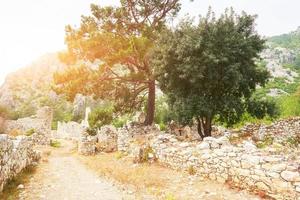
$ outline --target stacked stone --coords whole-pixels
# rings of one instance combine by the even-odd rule
[[[227,137],[222,137],[218,139],[212,138],[205,138],[203,142],[197,144],[177,141],[173,135],[166,134],[158,137],[152,142],[152,146],[158,159],[161,163],[176,169],[181,169],[185,170],[192,166],[196,170],[198,175],[207,178],[221,182],[231,181],[241,188],[256,188],[264,191],[277,199],[294,199],[300,198],[300,176],[299,171],[300,161],[288,162],[284,156],[273,155],[269,155],[265,152],[259,150],[252,144],[247,142],[241,147],[237,147],[230,145]]]
[[[6,135],[2,134],[0,137],[0,192],[2,191],[4,186],[7,182],[9,180],[15,176],[19,173],[25,168],[37,162],[40,158],[40,154],[33,149],[33,143],[28,137],[24,136],[19,136],[15,138],[10,138]]]
[[[116,128],[114,126],[110,126],[109,125],[105,126],[102,126],[97,135],[97,139],[98,145],[97,143],[97,148],[99,151],[108,152],[113,152],[119,150],[117,149],[118,145],[118,136]]]
[[[88,156],[90,155],[94,155],[96,152],[97,137],[95,136],[88,136],[86,133],[84,136],[83,134],[81,138],[78,142],[78,152],[79,154]]]
[[[81,138],[81,137],[85,132],[86,128],[84,127],[80,124],[76,122],[70,121],[72,122],[58,122],[57,132],[56,137],[61,138],[69,139],[73,139],[77,140]]]
[[[291,118],[277,121],[270,125],[269,126],[257,124],[251,124],[247,125],[241,129],[242,134],[243,133],[247,133],[257,135],[271,135],[275,136],[275,139],[283,139],[289,137],[299,136],[300,132],[300,117],[294,117],[296,118]]]

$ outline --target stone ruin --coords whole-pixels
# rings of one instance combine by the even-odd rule
[[[14,177],[27,167],[32,165],[36,165],[38,160],[40,159],[40,153],[33,149],[35,143],[32,137],[22,136],[18,136],[14,138],[9,136],[5,134],[0,134],[0,192],[2,191],[5,184]]]
[[[177,135],[165,133],[161,131],[155,126],[149,126],[145,127],[140,125],[129,125],[122,128],[116,128],[112,126],[103,126],[99,131],[96,136],[84,136],[82,140],[79,140],[79,153],[86,155],[92,155],[100,151],[108,152],[117,151],[124,152],[136,161],[142,161],[146,158],[151,161],[156,160],[163,165],[176,169],[187,170],[191,168],[195,171],[197,176],[223,183],[229,183],[243,189],[248,189],[252,191],[263,191],[271,198],[289,200],[300,199],[300,150],[296,148],[292,156],[286,155],[286,152],[275,154],[266,150],[257,148],[251,140],[245,141],[238,145],[234,145],[230,143],[230,133],[223,134],[223,136],[216,137],[208,137],[201,141],[185,141],[178,139]],[[273,134],[281,138],[299,134],[300,126],[300,118],[294,118],[292,119],[282,120],[266,127],[264,131],[269,133],[274,130]],[[242,131],[250,130],[248,125],[248,130],[246,127]]]
[[[10,135],[14,132],[20,132],[20,134],[24,134],[29,131],[31,130],[34,132],[32,137],[35,142],[39,144],[49,144],[50,139],[51,135],[51,126],[53,118],[53,112],[51,108],[47,107],[43,107],[37,111],[36,115],[31,117],[22,118],[15,120],[5,120],[3,126],[3,133]]]

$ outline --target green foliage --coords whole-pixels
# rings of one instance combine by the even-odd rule
[[[41,107],[46,106],[48,106],[53,109],[53,113],[52,130],[56,130],[57,128],[57,122],[59,121],[64,122],[68,122],[72,120],[73,118],[72,111],[72,107],[63,96],[60,97],[56,99],[51,99],[50,97],[46,96],[43,97],[39,99],[39,103]]]
[[[7,118],[9,116],[9,112],[7,108],[5,106],[1,106],[0,104],[0,117],[5,118]]]
[[[95,108],[90,114],[88,120],[90,127],[95,128],[99,128],[104,125],[108,125],[108,124],[112,123],[113,119],[113,111],[114,111],[112,106],[102,106]]]
[[[270,135],[266,135],[263,139],[262,141],[258,141],[256,144],[257,147],[260,148],[265,148],[273,144],[274,138]]]
[[[295,137],[290,136],[292,137],[288,137],[285,142],[287,144],[292,147],[297,147],[300,143],[300,136],[293,136]]]
[[[165,123],[161,122],[160,121],[159,126],[160,130],[162,131],[166,131],[167,129],[167,125]]]
[[[300,116],[300,99],[298,96],[294,95],[289,95],[287,96],[283,96],[278,99],[277,102],[278,105],[280,110],[280,117],[283,118],[291,117],[296,116]]]
[[[175,30],[166,30],[166,32],[162,37],[157,48],[153,54],[154,58],[153,63],[156,67],[157,75],[162,91],[169,96],[172,107],[172,110],[176,112],[179,118],[178,120],[184,123],[190,123],[195,117],[203,129],[199,133],[202,137],[209,136],[211,132],[211,124],[214,117],[218,115],[220,121],[232,124],[238,120],[244,111],[246,101],[255,90],[257,85],[264,85],[269,75],[266,69],[262,66],[256,64],[256,60],[260,59],[259,53],[263,50],[265,41],[255,32],[255,17],[246,14],[238,15],[231,10],[227,10],[218,20],[210,10],[206,17],[200,19],[199,25],[194,25],[192,20],[183,21]]]
[[[131,116],[127,114],[124,115],[119,117],[113,120],[112,123],[115,127],[120,128],[124,126],[131,118]]]
[[[143,1],[121,0],[120,6],[116,7],[109,6],[103,7],[91,4],[91,16],[82,16],[81,24],[79,28],[74,28],[70,26],[66,26],[66,43],[68,47],[68,52],[61,54],[61,59],[69,65],[73,65],[83,60],[93,62],[100,59],[102,62],[96,70],[84,65],[71,67],[64,73],[55,73],[54,80],[56,84],[55,91],[66,94],[69,99],[73,99],[76,93],[80,93],[84,95],[94,94],[98,98],[114,101],[115,110],[122,113],[131,112],[136,109],[140,109],[143,104],[145,93],[148,89],[148,98],[147,123],[152,125],[154,114],[154,110],[155,90],[151,90],[155,85],[155,79],[149,55],[156,41],[158,33],[165,27],[167,19],[176,15],[180,8],[179,0],[167,0],[155,1],[149,0]]]
[[[25,134],[27,136],[31,136],[34,132],[35,134],[35,129],[34,128],[30,128],[32,129],[27,130]]]
[[[155,103],[156,110],[154,120],[155,123],[161,125],[161,124],[165,124],[173,118],[172,113],[170,110],[168,103],[167,96],[163,95],[164,96],[160,96],[156,101],[156,105]]]
[[[252,116],[258,119],[262,119],[266,117],[267,116],[271,118],[275,118],[279,116],[279,109],[274,99],[270,98],[258,98],[254,96],[248,100],[247,105],[247,112]]]
[[[50,146],[56,148],[57,148],[61,147],[61,143],[57,140],[50,140]]]
[[[274,46],[278,46],[287,48],[292,49],[299,49],[300,47],[300,32],[292,32],[288,34],[284,34],[277,36],[275,36],[268,38],[268,41]]]
[[[247,124],[251,123],[252,124],[265,124],[269,125],[277,118],[271,118],[270,116],[266,116],[263,118],[259,119],[256,117],[255,117],[247,112],[244,112],[238,122],[233,125],[232,128],[236,129],[240,129],[241,128]],[[226,127],[227,125],[227,127],[230,125],[225,124]]]

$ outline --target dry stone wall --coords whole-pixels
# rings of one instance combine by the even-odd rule
[[[212,138],[205,138],[203,142],[195,143],[180,142],[172,135],[164,134],[166,135],[160,135],[152,141],[151,145],[159,161],[164,164],[173,168],[186,170],[192,167],[196,171],[199,176],[221,182],[225,182],[229,181],[242,188],[249,189],[249,188],[263,190],[276,199],[300,199],[300,172],[299,174],[300,160],[289,161],[286,157],[281,155],[270,155],[266,152],[257,149],[254,145],[249,142],[244,143],[243,147],[237,147],[230,145],[227,137],[222,137],[218,139]]]
[[[85,128],[80,124],[76,122],[70,121],[72,122],[58,122],[57,133],[57,137],[62,138],[76,139],[80,139],[80,138],[85,131]]]
[[[0,134],[0,192],[2,191],[5,184],[19,173],[25,168],[36,163],[40,158],[40,154],[33,149],[33,142],[30,137],[23,136],[19,136],[15,138],[11,138],[7,135],[3,134]]]
[[[51,125],[53,116],[52,109],[48,107],[44,107],[40,109],[37,112],[36,116],[24,118],[22,118],[15,120],[6,120],[3,124],[3,129],[1,133],[9,134],[9,135],[15,131],[23,133],[23,134],[30,130],[34,132],[33,137],[31,137],[31,140],[35,142],[35,144],[39,144],[44,145],[49,144],[50,139],[51,135]]]
[[[201,141],[194,141],[190,142],[178,140],[178,136],[161,132],[154,126],[145,127],[141,126],[129,126],[118,129],[109,126],[102,128],[96,136],[85,136],[79,147],[80,151],[87,155],[96,153],[98,149],[100,151],[113,150],[124,151],[134,157],[139,157],[144,147],[150,152],[149,158],[156,158],[160,163],[175,169],[188,170],[192,168],[198,176],[224,183],[228,182],[241,188],[255,190],[263,191],[275,199],[290,200],[300,200],[300,149],[295,147],[293,156],[277,153],[262,149],[258,149],[250,140],[245,141],[241,144],[237,145],[232,145],[229,140],[229,134],[216,138],[208,137]],[[265,128],[264,131],[280,138],[283,138],[299,134],[300,120],[295,118],[288,120],[280,121]]]
[[[245,141],[241,144],[237,146],[232,145],[226,135],[218,138],[208,137],[202,141],[186,142],[178,140],[178,136],[161,132],[153,127],[130,127],[117,130],[117,147],[119,151],[126,151],[129,155],[138,156],[144,146],[150,145],[155,155],[155,157],[161,163],[175,169],[187,170],[192,168],[196,171],[198,176],[224,183],[229,182],[239,187],[246,189],[265,191],[269,195],[277,199],[300,199],[300,153],[299,149],[294,149],[298,152],[298,157],[292,158],[284,154],[278,154],[257,148],[251,141]],[[286,127],[290,134],[297,134],[298,124],[299,120],[291,120],[288,122],[278,122],[267,130],[274,131],[278,128]],[[277,130],[276,134],[281,137],[284,137],[284,131]],[[141,142],[141,136],[143,136],[143,142]]]
[[[266,135],[270,135],[274,137],[278,142],[282,142],[288,138],[291,137],[299,137],[300,139],[300,117],[294,117],[296,118],[291,118],[277,121],[271,124],[272,125],[254,124],[250,124],[242,128],[241,131],[242,133],[249,134],[253,135],[257,140],[262,140]]]

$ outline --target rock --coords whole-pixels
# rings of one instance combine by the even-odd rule
[[[79,141],[78,144],[78,152],[79,154],[88,156],[91,155],[95,155],[96,151],[96,144],[94,142],[88,141],[82,140],[84,141]]]
[[[18,185],[17,189],[20,189],[18,190],[23,189],[26,187],[22,184],[19,184],[21,185]]]
[[[98,134],[97,133],[98,140],[97,149],[98,151],[111,152],[117,151],[118,145],[118,136],[116,128],[113,126],[109,126],[108,125],[101,127],[101,128]]]
[[[286,164],[276,164],[272,166],[271,169],[271,170],[276,172],[280,172],[286,169]]]
[[[210,147],[209,143],[208,143],[204,141],[202,142],[198,145],[197,144],[197,149],[202,150],[206,149],[210,149]]]
[[[263,182],[256,182],[255,185],[258,189],[265,191],[269,191],[270,189],[270,187],[266,184]]]
[[[243,144],[243,148],[247,151],[253,151],[257,150],[257,147],[252,143],[248,141],[245,141]]]
[[[219,145],[226,146],[230,145],[230,142],[228,138],[229,137],[223,136],[218,138],[217,139],[216,141]]]
[[[300,176],[299,172],[286,171],[282,171],[284,172],[280,172],[282,173],[280,174],[283,179],[289,182],[295,182],[300,181]]]

